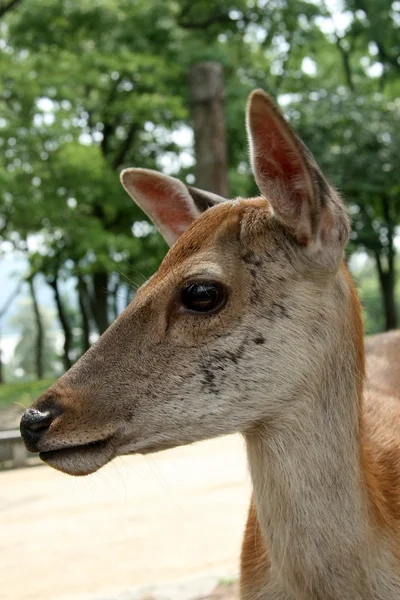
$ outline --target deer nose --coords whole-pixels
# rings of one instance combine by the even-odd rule
[[[20,429],[22,437],[28,449],[29,450],[34,452],[38,450],[37,445],[43,434],[47,431],[51,424],[60,413],[60,411],[55,408],[48,408],[42,411],[30,408],[31,409],[26,410],[22,417],[20,424]]]

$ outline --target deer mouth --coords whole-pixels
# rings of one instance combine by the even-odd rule
[[[91,474],[109,462],[115,455],[115,450],[111,441],[111,437],[101,440],[95,441],[80,445],[76,445],[40,452],[39,455],[40,459],[52,467],[58,470],[71,475],[80,476]]]

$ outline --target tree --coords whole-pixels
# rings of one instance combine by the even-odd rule
[[[347,0],[346,4],[346,8],[352,11],[354,17],[350,32],[354,38],[358,38],[363,46],[369,46],[373,53],[384,67],[381,74],[382,80],[382,84],[386,80],[393,81],[398,84],[398,76],[400,72],[400,52],[399,35],[400,14],[399,5],[391,0],[382,0],[378,3],[373,0]]]
[[[67,255],[70,273],[85,282],[86,306],[99,334],[108,327],[110,316],[109,297],[110,273],[116,271],[131,280],[137,280],[136,271],[150,260],[139,260],[147,246],[152,247],[151,266],[156,266],[165,247],[150,227],[145,236],[132,236],[132,224],[145,218],[117,184],[117,172],[139,154],[141,163],[155,168],[160,151],[173,148],[167,129],[180,121],[185,112],[178,97],[166,93],[170,79],[175,77],[174,70],[166,67],[166,60],[145,49],[153,43],[146,33],[151,28],[158,43],[165,38],[164,25],[155,26],[165,18],[165,12],[154,5],[151,9],[138,3],[133,24],[128,6],[118,8],[125,14],[124,20],[111,2],[103,2],[95,8],[89,2],[78,5],[53,2],[44,10],[41,3],[27,1],[10,19],[7,34],[7,64],[4,68],[9,89],[2,99],[4,105],[3,138],[6,146],[1,177],[5,191],[2,200],[4,211],[3,233],[20,251],[27,251],[26,237],[33,233],[41,235],[45,254]],[[94,38],[98,46],[95,60],[87,50]],[[36,82],[26,94],[26,80],[33,77]],[[53,267],[44,274],[54,282]],[[24,23],[27,19],[30,24],[28,39]],[[162,130],[148,128],[155,121]],[[50,265],[51,261],[43,261],[42,268]],[[21,132],[17,140],[13,135],[16,131]],[[170,78],[160,75],[171,71]],[[69,80],[74,72],[74,86]],[[131,36],[132,24],[137,33]],[[36,209],[32,214],[32,200]]]
[[[225,83],[224,106],[226,115],[228,183],[234,195],[247,195],[258,193],[249,170],[247,143],[243,123],[245,101],[250,90],[260,86],[275,95],[333,179],[351,200],[354,227],[352,250],[365,249],[375,256],[385,303],[387,328],[394,325],[395,253],[394,236],[398,225],[395,142],[384,142],[386,125],[379,126],[380,110],[385,124],[396,124],[397,112],[391,109],[400,91],[398,61],[398,6],[387,1],[346,0],[339,20],[324,0],[313,2],[298,0],[211,2],[207,0],[138,0],[134,6],[124,0],[70,3],[53,0],[24,0],[17,10],[9,11],[2,20],[3,59],[0,65],[0,75],[6,85],[0,95],[0,233],[29,258],[54,288],[60,278],[75,277],[82,324],[82,351],[88,347],[91,330],[102,333],[122,305],[118,297],[130,298],[136,285],[156,268],[167,247],[117,183],[118,171],[125,166],[160,167],[193,183],[193,148],[181,141],[184,128],[195,126],[191,110],[188,76],[193,65],[216,60],[222,66]],[[39,259],[28,245],[33,233],[40,240]],[[67,337],[67,327],[60,299],[57,309]],[[342,157],[336,148],[347,148]]]
[[[4,1],[2,0],[0,3],[0,19],[6,15],[9,11],[16,8],[20,4],[21,0],[12,0]]]
[[[44,332],[42,319],[37,299],[34,284],[34,275],[29,275],[28,281],[31,297],[35,327],[34,346],[34,352],[32,353],[35,358],[35,370],[37,379],[42,379],[44,376]]]
[[[20,311],[12,317],[12,324],[20,331],[20,339],[15,348],[12,363],[13,369],[22,369],[24,377],[31,378],[39,378],[37,359],[37,339],[36,322],[34,316],[35,310],[32,301],[24,301],[20,303]],[[60,369],[55,348],[54,331],[52,327],[53,317],[50,312],[40,309],[40,318],[43,323],[43,329],[42,352],[41,356],[42,364],[42,369],[40,373],[40,378],[53,376],[60,373]]]
[[[213,62],[194,64],[190,71],[190,99],[194,129],[196,161],[195,172],[196,185],[204,189],[219,194],[226,199],[229,195],[228,184],[227,153],[227,141],[223,94],[224,96],[222,64]]]
[[[301,135],[318,158],[323,169],[347,199],[353,224],[351,238],[352,248],[367,250],[376,262],[384,309],[386,329],[396,328],[397,324],[395,296],[395,248],[394,241],[397,226],[400,221],[400,186],[397,175],[400,165],[398,149],[400,142],[400,107],[396,103],[388,102],[380,95],[368,100],[344,92],[324,98],[301,100],[301,113],[297,104],[293,104],[288,112]]]

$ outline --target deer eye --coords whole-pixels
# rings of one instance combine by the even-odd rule
[[[211,282],[200,282],[198,283],[192,283],[188,285],[181,290],[181,303],[184,308],[190,312],[203,313],[210,313],[215,312],[221,308],[225,304],[226,298],[226,294],[225,290],[220,284]]]

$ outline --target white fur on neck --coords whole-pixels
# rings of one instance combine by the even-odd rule
[[[359,422],[359,398],[351,357],[340,344],[345,343],[345,335],[332,351],[326,368],[315,374],[315,381],[308,381],[307,391],[291,402],[291,411],[282,420],[263,424],[254,432],[245,436],[259,522],[270,553],[271,565],[270,579],[262,599],[283,598],[298,600],[393,600],[400,597],[400,580],[393,577],[389,548],[378,546],[372,529],[368,523],[368,508],[361,468]],[[329,381],[324,376],[324,372],[329,373]]]

